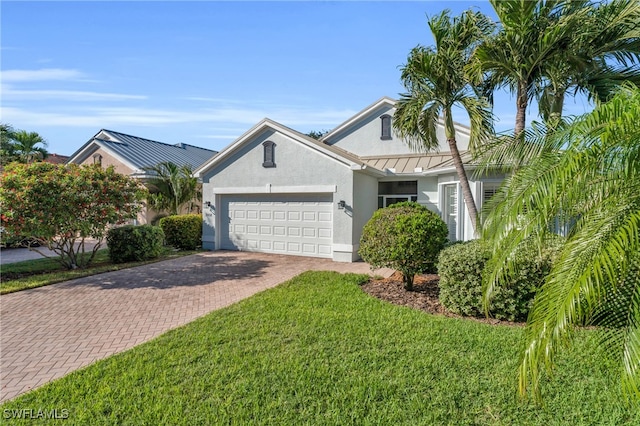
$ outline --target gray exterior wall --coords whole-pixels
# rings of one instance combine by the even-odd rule
[[[363,157],[370,156],[399,155],[413,153],[405,142],[392,130],[392,140],[381,140],[381,121],[380,117],[385,114],[393,116],[396,108],[382,107],[375,110],[357,122],[340,132],[327,139],[326,142]],[[456,136],[457,144],[459,150],[467,150],[469,139],[466,129],[461,129]],[[440,143],[439,147],[437,151],[442,152],[449,152],[450,150],[444,134],[444,128],[439,126],[437,130],[437,136]]]
[[[274,193],[301,193],[320,192],[333,194],[333,230],[334,260],[343,261],[354,261],[353,245],[354,225],[353,217],[337,206],[338,201],[344,200],[347,206],[353,207],[354,172],[347,165],[272,130],[266,130],[245,143],[239,149],[203,174],[203,203],[210,202],[211,208],[204,207],[203,248],[212,250],[216,248],[216,219],[216,208],[225,194]],[[276,167],[266,168],[262,166],[264,153],[262,143],[268,140],[275,143],[275,161]]]

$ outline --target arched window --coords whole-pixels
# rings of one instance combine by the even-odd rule
[[[387,114],[380,116],[381,122],[381,140],[390,140],[392,139],[391,132],[391,116]]]
[[[276,167],[275,160],[275,143],[271,141],[266,141],[262,144],[264,148],[264,156],[263,167],[268,168],[272,167]]]

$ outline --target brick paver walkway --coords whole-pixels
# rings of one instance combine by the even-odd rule
[[[341,272],[371,273],[366,263],[336,263],[329,260],[255,253],[218,251],[199,254],[124,270],[97,275],[39,288],[0,296],[0,401],[5,401],[98,360],[133,347],[178,326],[185,324],[213,310],[227,306],[263,290],[274,286],[306,270],[333,270]],[[375,271],[382,275],[389,275],[391,270]]]

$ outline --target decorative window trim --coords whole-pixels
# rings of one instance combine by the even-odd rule
[[[275,160],[275,148],[276,144],[271,141],[265,141],[263,144],[264,154],[262,166],[266,168],[271,168],[276,167]]]
[[[102,165],[102,157],[100,154],[96,154],[94,155],[93,156],[93,164],[96,165]]]
[[[381,121],[381,135],[380,139],[383,140],[390,140],[392,139],[391,128],[391,116],[387,114],[385,114],[380,117]]]

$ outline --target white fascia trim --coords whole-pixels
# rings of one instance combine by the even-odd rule
[[[354,171],[361,171],[372,176],[377,177],[382,177],[387,176],[387,173],[374,168],[369,166],[365,164],[360,165],[358,164],[352,164],[350,168]]]
[[[114,158],[132,170],[132,174],[137,174],[142,172],[139,168],[131,163],[127,160],[100,143],[100,142],[94,139],[91,143],[76,155],[72,158],[68,160],[68,163],[75,163],[79,159],[83,160],[88,157],[90,152],[97,149],[101,148]]]
[[[273,186],[270,184],[265,184],[267,185],[256,187],[258,186],[248,187],[237,187],[215,188],[213,193],[217,195],[226,194],[267,194],[271,193],[275,194],[292,193],[333,193],[337,192],[337,185],[312,185],[290,186]]]
[[[457,172],[455,167],[448,167],[446,168],[439,168],[430,170],[420,173],[416,174],[418,175],[423,176],[435,175],[453,172]],[[465,170],[474,170],[479,166],[472,165],[464,165]]]
[[[333,251],[336,252],[346,252],[350,253],[357,252],[359,248],[359,244],[355,245],[345,244],[335,244],[335,242],[332,246]]]
[[[322,142],[331,138],[342,131],[358,121],[376,109],[386,104],[393,108],[394,108],[397,101],[391,98],[385,96],[364,109],[335,128],[321,139]]]
[[[339,155],[319,145],[309,143],[302,139],[296,137],[288,132],[284,129],[278,129],[278,131],[284,136],[295,142],[301,143],[305,147],[310,150],[322,153],[335,160],[341,164],[346,165],[350,167],[357,166],[356,164],[346,158]]]

